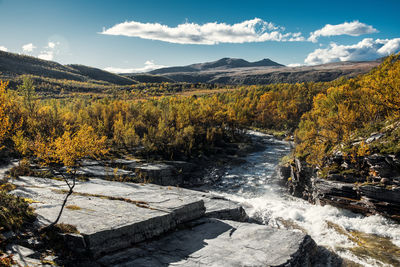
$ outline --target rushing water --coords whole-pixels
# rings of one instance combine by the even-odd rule
[[[365,266],[400,266],[400,225],[380,216],[371,216],[367,217],[328,205],[324,206],[313,205],[301,199],[293,197],[286,192],[285,188],[279,185],[280,178],[277,174],[277,166],[281,158],[290,152],[292,146],[287,142],[277,140],[269,136],[253,132],[254,138],[262,138],[265,145],[265,150],[254,153],[246,157],[247,163],[227,167],[224,174],[219,178],[211,190],[215,193],[220,194],[230,199],[241,203],[250,217],[254,218],[274,227],[297,229],[307,233],[315,240],[317,244],[323,246],[344,258]]]

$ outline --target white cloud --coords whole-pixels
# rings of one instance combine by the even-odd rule
[[[4,51],[6,52],[9,50],[4,46],[0,46],[0,51]]]
[[[374,40],[371,38],[366,38],[356,44],[352,45],[338,45],[335,43],[331,43],[329,47],[324,49],[317,49],[308,55],[306,59],[305,58],[305,63],[311,65],[328,63],[332,62],[349,61],[356,61],[371,60],[391,54],[400,51],[400,38],[388,39],[378,39]]]
[[[38,56],[38,58],[45,60],[49,60],[49,61],[54,59],[54,52],[52,51],[42,51]]]
[[[116,73],[131,73],[148,72],[157,69],[167,67],[167,66],[162,65],[158,65],[153,62],[155,61],[149,60],[145,62],[145,66],[141,68],[122,68],[108,67],[103,69],[106,71]]]
[[[304,65],[305,64],[295,63],[291,63],[293,64],[288,64],[287,67],[299,67]]]
[[[22,46],[23,52],[31,52],[37,47],[32,44],[34,43],[29,43],[27,44],[26,44]]]
[[[386,55],[397,52],[399,50],[400,44],[400,38],[394,38],[396,39],[386,40],[382,40],[382,41],[384,45],[376,51],[380,54],[385,55]]]
[[[324,27],[320,29],[310,33],[310,38],[309,36],[308,40],[313,42],[317,42],[317,39],[322,36],[333,36],[342,35],[359,36],[365,34],[375,33],[379,31],[377,30],[371,26],[360,22],[356,20],[352,22],[345,22],[341,24],[334,25],[328,24],[324,26]]]
[[[195,44],[212,45],[220,43],[242,43],[253,42],[276,41],[304,41],[304,37],[299,33],[284,33],[284,28],[276,26],[272,23],[264,21],[258,18],[254,19],[231,25],[224,23],[213,22],[200,25],[195,23],[186,23],[171,27],[157,23],[144,23],[133,21],[117,24],[108,29],[104,29],[100,34],[111,35],[119,35],[131,37],[138,37],[144,39],[156,40],[173,43],[184,44]]]
[[[48,45],[42,50],[38,56],[38,58],[45,60],[53,60],[55,55],[59,52],[57,48],[60,44],[60,42],[48,42]]]
[[[56,45],[56,43],[52,42],[48,42],[48,48],[54,49]]]

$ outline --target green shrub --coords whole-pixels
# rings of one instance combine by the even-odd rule
[[[12,230],[14,231],[20,229],[24,223],[29,222],[33,222],[34,218],[35,218],[33,210],[29,205],[24,199],[10,194],[3,190],[0,190],[0,231],[7,231]]]

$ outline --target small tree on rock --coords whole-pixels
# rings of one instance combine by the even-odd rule
[[[82,160],[86,158],[98,158],[105,155],[109,151],[106,147],[106,136],[98,137],[94,130],[91,126],[84,125],[75,133],[70,130],[66,130],[62,136],[57,138],[48,138],[45,140],[38,138],[33,145],[33,152],[40,162],[42,166],[48,166],[53,172],[56,171],[61,174],[69,189],[62,204],[61,208],[57,217],[47,228],[51,227],[58,223],[68,199],[73,192],[76,183],[77,173],[78,169],[82,166]]]

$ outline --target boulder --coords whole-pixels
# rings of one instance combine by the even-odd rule
[[[364,185],[359,187],[359,192],[360,190],[361,194],[369,198],[387,202],[400,204],[400,188],[390,189],[385,188],[385,187],[370,185]]]
[[[139,182],[148,182],[160,185],[178,185],[182,184],[183,178],[178,171],[174,166],[163,163],[145,163],[135,167],[136,176]]]
[[[393,177],[400,176],[399,167],[400,167],[397,163],[395,159],[395,158],[388,156],[387,156],[375,154],[369,156],[364,159],[367,164],[368,164],[369,168],[375,172],[379,177],[391,178]]]
[[[279,165],[278,170],[278,174],[280,178],[281,178],[283,182],[287,182],[288,180],[291,176],[291,169],[290,165]]]
[[[299,160],[295,158],[295,164],[291,166],[291,173],[290,177],[293,179],[287,182],[288,187],[291,194],[297,197],[300,197],[306,200],[311,200],[312,190],[312,182],[311,184],[312,179],[315,175],[315,170]]]
[[[314,180],[313,181],[313,187],[314,189],[313,194],[314,198],[327,198],[333,196],[349,198],[354,199],[360,199],[356,190],[354,187],[354,184],[350,183],[344,183],[335,181],[331,181],[323,179],[316,179]]]

